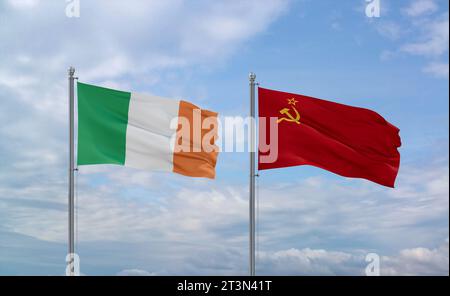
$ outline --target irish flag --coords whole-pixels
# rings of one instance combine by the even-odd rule
[[[200,109],[187,101],[175,100],[154,96],[110,89],[82,83],[77,83],[78,103],[78,150],[77,161],[78,165],[114,164],[148,170],[169,171],[187,176],[215,178],[215,167],[219,148],[214,144],[217,137],[217,113]]]

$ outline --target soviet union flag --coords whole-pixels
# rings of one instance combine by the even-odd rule
[[[259,113],[260,121],[259,132],[266,132],[265,139],[270,139],[270,129],[261,127],[261,119],[265,118],[268,123],[270,117],[276,117],[278,128],[278,157],[274,162],[268,163],[261,162],[261,157],[268,153],[260,150],[258,165],[259,170],[305,165],[312,165],[346,177],[363,178],[388,187],[394,187],[396,177],[399,169],[400,155],[397,148],[401,146],[401,141],[398,128],[388,122],[376,112],[367,109],[349,106],[306,96],[259,88]]]

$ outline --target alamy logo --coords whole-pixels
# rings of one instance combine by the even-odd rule
[[[80,276],[80,259],[77,253],[68,253],[66,257],[66,264],[67,262],[66,268],[66,272],[65,270],[66,276]]]
[[[380,276],[380,258],[378,254],[374,253],[370,253],[366,255],[365,261],[369,263],[368,264],[366,267],[365,272],[366,276]]]
[[[79,18],[80,16],[80,0],[66,0],[67,3],[65,11],[67,17],[70,18]]]
[[[372,18],[376,17],[377,18],[381,17],[380,16],[381,10],[381,5],[380,1],[382,0],[366,0],[367,3],[365,12],[367,17]]]

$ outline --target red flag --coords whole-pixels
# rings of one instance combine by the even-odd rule
[[[300,95],[259,88],[259,159],[258,164],[259,170],[304,165],[312,165],[346,177],[364,178],[385,186],[394,187],[395,180],[399,169],[400,155],[397,148],[401,146],[401,140],[399,136],[399,129],[385,120],[382,116],[373,111]],[[267,155],[271,153],[266,148],[272,133],[277,131],[269,128],[269,118],[273,118],[274,123],[278,128],[278,157],[273,161],[267,163]]]

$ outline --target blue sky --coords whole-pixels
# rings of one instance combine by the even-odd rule
[[[43,0],[7,0],[0,3],[0,136],[0,275],[64,274],[67,231],[67,68],[72,64],[83,82],[189,100],[226,116],[246,116],[248,112],[248,72],[255,71],[260,86],[318,97],[375,110],[402,130],[401,166],[396,189],[385,188],[364,180],[342,178],[313,167],[299,167],[262,172],[258,182],[258,238],[257,273],[283,275],[362,275],[366,266],[365,255],[375,252],[381,257],[381,273],[386,275],[427,274],[448,274],[449,164],[448,0],[381,0],[380,18],[367,18],[364,0],[333,1],[329,0],[205,1],[94,1],[80,0],[80,18],[68,18],[65,13],[66,1]],[[216,180],[212,181],[112,166],[81,167],[77,179],[77,250],[81,259],[81,273],[89,275],[214,275],[247,274],[248,220],[248,155],[241,153],[222,153],[219,157]]]

